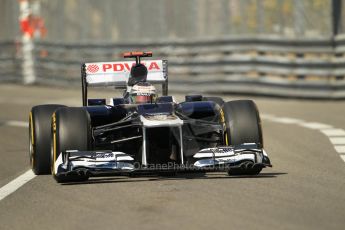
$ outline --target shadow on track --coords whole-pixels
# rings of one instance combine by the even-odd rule
[[[81,185],[86,184],[119,183],[123,183],[136,182],[134,183],[143,182],[161,181],[176,180],[202,180],[225,179],[244,179],[242,178],[251,179],[260,179],[275,178],[281,175],[285,175],[288,173],[282,172],[272,173],[261,173],[258,175],[253,175],[233,176],[229,176],[223,173],[209,173],[207,174],[203,173],[183,174],[179,174],[171,176],[154,175],[136,176],[123,176],[117,177],[119,176],[107,177],[93,177],[86,181],[81,182],[77,182],[63,183],[60,185]]]

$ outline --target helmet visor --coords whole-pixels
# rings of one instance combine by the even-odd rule
[[[138,95],[134,97],[135,99],[135,103],[141,104],[142,103],[151,103],[151,96]]]

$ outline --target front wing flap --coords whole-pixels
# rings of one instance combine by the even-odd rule
[[[235,167],[239,166],[243,163],[247,163],[249,162],[253,165],[260,165],[263,167],[270,167],[272,166],[265,150],[258,147],[253,143],[245,143],[238,146],[230,146],[218,147],[203,149],[196,153],[193,157],[197,159],[197,160],[194,164],[195,167],[204,168],[213,167],[217,167],[221,166],[229,168],[230,167]]]
[[[133,170],[134,168],[133,162],[134,160],[131,156],[122,152],[113,152],[108,150],[100,151],[85,151],[69,150],[60,154],[55,163],[54,171],[55,175],[66,174],[70,172],[81,170],[94,171],[103,171],[116,170],[114,171],[123,170]]]

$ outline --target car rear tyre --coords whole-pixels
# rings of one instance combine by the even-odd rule
[[[50,167],[51,163],[50,154],[50,150],[51,128],[50,130],[51,117],[55,110],[65,106],[54,104],[47,105],[42,105],[34,106],[31,110],[29,117],[29,141],[30,163],[31,167],[33,171],[36,175],[46,174],[50,174]]]
[[[220,107],[223,106],[224,102],[225,103],[223,99],[220,97],[203,97],[203,100],[206,101],[210,101],[214,102],[220,106]]]
[[[259,114],[257,107],[253,101],[249,100],[238,100],[224,103],[222,110],[223,112],[223,120],[225,124],[226,128],[224,139],[226,145],[233,146],[240,145],[244,143],[256,143],[260,149],[263,147],[263,140],[262,133],[261,122]],[[230,170],[229,174],[233,175],[234,174],[239,175],[237,174],[254,175],[259,174],[262,168],[260,167],[247,167],[245,168],[240,168],[236,170]],[[246,162],[244,163],[247,165],[250,163]]]
[[[55,163],[60,153],[69,150],[75,150],[86,151],[91,149],[91,123],[89,114],[86,109],[82,108],[67,107],[59,109],[53,114],[52,119],[52,142],[51,147],[52,162],[51,166],[52,174],[58,183],[77,181],[83,181],[88,179],[89,175],[72,175],[74,176],[56,175],[55,172]]]

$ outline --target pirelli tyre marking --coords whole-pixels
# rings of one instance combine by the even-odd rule
[[[57,157],[56,156],[56,113],[54,112],[52,116],[52,123],[53,139],[53,152],[52,156],[53,154],[51,161],[52,161],[51,166],[52,164],[51,171],[54,176],[55,174],[55,161]]]
[[[225,144],[228,146],[229,144],[228,135],[226,129],[225,119],[223,109],[220,109],[220,119],[223,125],[224,135]]]

